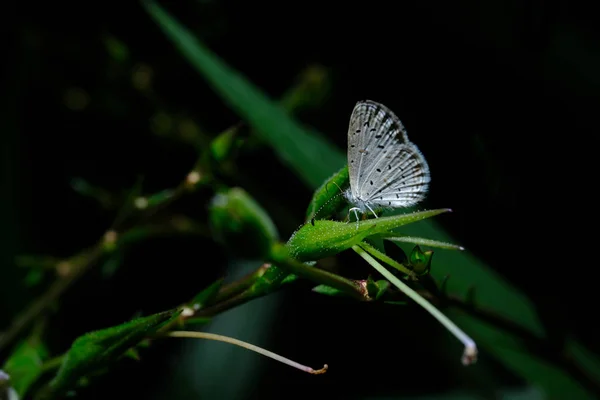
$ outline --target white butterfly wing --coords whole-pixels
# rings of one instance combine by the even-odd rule
[[[430,176],[428,164],[416,146],[408,140],[405,128],[393,112],[381,104],[367,100],[357,103],[351,116],[348,134],[348,161],[351,190],[353,197],[374,205],[398,208],[411,206],[422,200],[427,193],[430,180]]]

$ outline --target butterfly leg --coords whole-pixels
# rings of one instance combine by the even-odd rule
[[[373,213],[376,218],[378,218],[378,217],[373,209],[367,204],[365,204],[368,209]]]
[[[358,230],[358,224],[359,220],[357,210],[361,210],[357,207],[353,207],[348,210],[348,222],[350,222],[349,216],[351,211],[355,211],[354,212],[356,218],[357,228]]]

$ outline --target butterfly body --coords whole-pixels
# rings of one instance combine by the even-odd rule
[[[423,200],[429,188],[430,176],[428,164],[420,151],[408,138],[405,128],[395,114],[382,104],[368,100],[357,102],[351,116],[348,132],[348,161],[350,188],[343,193],[352,206],[351,210],[363,212],[371,211],[376,216],[374,209],[381,208],[402,208],[412,206]]]

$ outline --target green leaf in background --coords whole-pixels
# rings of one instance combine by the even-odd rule
[[[145,2],[145,7],[166,34],[176,45],[182,54],[231,106],[234,110],[247,119],[285,162],[314,190],[345,164],[344,153],[316,135],[301,128],[285,113],[256,88],[209,51],[182,26],[154,2]],[[447,283],[448,293],[466,293],[470,287],[475,286],[478,292],[478,305],[518,324],[539,338],[544,339],[544,331],[531,301],[497,273],[467,251],[463,252],[447,251],[436,254],[436,263],[431,274],[440,281],[447,275],[453,275]],[[554,398],[586,398],[590,397],[570,375],[533,354],[522,346],[518,337],[508,331],[487,327],[479,320],[469,315],[451,312],[449,316],[459,318],[457,322],[476,340],[482,351],[481,357],[494,356],[511,370],[531,383],[537,385]],[[410,236],[452,243],[452,238],[434,221],[427,220],[403,227],[402,234]],[[571,351],[571,356],[584,367],[591,368],[588,374],[598,376],[598,362],[592,354],[580,351]],[[567,350],[577,347],[577,343],[573,341]],[[529,264],[522,264],[518,268],[527,268]],[[557,387],[557,381],[563,386]]]
[[[2,368],[4,371],[10,375],[12,386],[20,397],[24,397],[28,390],[41,374],[43,361],[47,359],[48,353],[44,345],[37,338],[31,338],[21,342],[6,362]]]
[[[50,384],[51,391],[60,392],[68,389],[72,386],[81,378],[88,374],[105,367],[111,362],[119,358],[130,348],[146,337],[154,333],[164,324],[180,314],[180,310],[171,310],[164,312],[133,320],[117,326],[88,333],[76,339],[73,343],[55,377]]]
[[[265,258],[269,253],[274,241],[278,239],[278,234],[275,226],[270,217],[262,207],[245,191],[240,188],[231,188],[231,189],[217,193],[210,202],[209,211],[210,226],[214,236],[219,242],[229,246],[230,251],[243,258]]]
[[[165,33],[174,43],[179,50],[210,83],[228,104],[256,130],[276,150],[276,154],[288,165],[311,187],[316,187],[328,178],[332,172],[341,168],[346,162],[345,157],[337,151],[333,145],[307,129],[302,127],[285,112],[283,107],[268,98],[260,89],[253,85],[214,54],[157,4],[151,1],[142,2],[146,9]]]

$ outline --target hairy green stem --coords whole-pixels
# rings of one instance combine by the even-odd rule
[[[369,300],[367,292],[365,288],[357,282],[318,268],[308,265],[296,260],[290,256],[286,247],[282,244],[277,243],[274,247],[271,253],[272,263],[288,272],[313,281],[317,283],[327,285],[342,291],[354,298],[362,301]]]
[[[262,264],[258,269],[235,281],[222,286],[219,290],[213,301],[213,304],[217,304],[221,302],[226,301],[250,288],[268,269],[270,267],[269,264]]]

